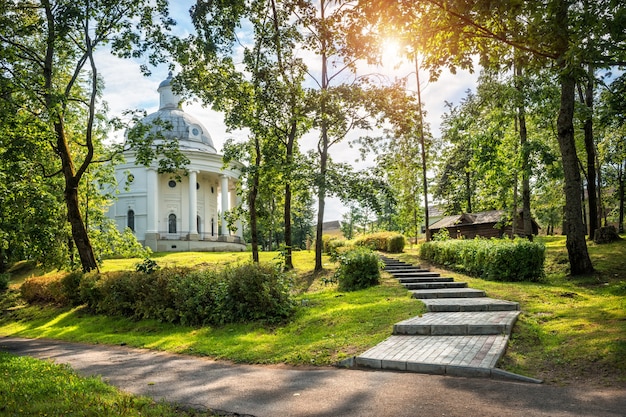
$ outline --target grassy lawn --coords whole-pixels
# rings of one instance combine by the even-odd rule
[[[393,323],[424,312],[421,302],[409,298],[408,293],[385,273],[381,286],[351,293],[340,293],[334,285],[323,285],[322,278],[331,274],[335,265],[325,260],[326,275],[313,276],[313,252],[302,251],[294,254],[297,276],[296,289],[299,306],[296,316],[284,325],[269,327],[257,323],[195,328],[170,325],[152,321],[137,321],[86,314],[81,308],[60,309],[49,306],[20,306],[14,290],[0,299],[0,309],[5,310],[0,320],[0,336],[44,337],[92,343],[122,344],[249,363],[284,363],[292,365],[329,365],[363,351],[390,336]],[[541,283],[499,283],[443,271],[461,281],[467,281],[471,287],[486,290],[489,296],[520,302],[522,310],[508,350],[500,366],[509,371],[540,378],[555,384],[587,383],[597,385],[626,386],[626,240],[608,245],[588,245],[597,273],[592,276],[573,279],[567,275],[568,262],[563,237],[542,238],[547,248],[546,277]],[[167,253],[153,256],[161,266],[202,266],[248,261],[249,253]],[[132,268],[139,260],[109,260],[104,263],[103,270]],[[415,249],[406,249],[402,259],[420,263]],[[28,268],[13,277],[13,289],[23,280]],[[277,257],[277,253],[262,253],[263,260],[271,262]]]
[[[81,307],[71,309],[48,306],[21,306],[5,312],[0,320],[0,334],[35,338],[42,337],[90,343],[116,344],[200,355],[246,363],[284,363],[292,365],[330,365],[364,351],[388,337],[395,322],[420,314],[425,310],[420,302],[410,298],[409,293],[392,278],[385,276],[381,285],[365,290],[347,293],[338,292],[335,285],[323,285],[319,276],[313,276],[314,253],[302,251],[295,253],[294,263],[297,268],[296,290],[299,307],[294,318],[284,325],[270,327],[255,323],[196,328],[161,323],[153,320],[134,321],[130,319],[87,314]],[[202,266],[247,261],[251,255],[244,253],[170,253],[157,255],[153,258],[162,266]],[[105,262],[102,270],[131,268],[139,260],[113,260]],[[277,253],[263,253],[261,261],[271,261],[277,257]],[[329,268],[325,276],[332,274],[333,264],[326,262],[325,266]],[[15,304],[8,295],[4,303]]]
[[[5,416],[133,416],[156,417],[188,417],[213,416],[213,413],[180,409],[164,403],[156,403],[151,398],[134,396],[119,391],[97,378],[81,378],[68,367],[26,357],[19,357],[0,352],[0,415]]]
[[[590,255],[597,272],[591,276],[573,278],[567,275],[568,263],[564,236],[538,238],[546,244],[546,278],[540,283],[503,283],[483,280],[441,270],[459,281],[467,281],[471,287],[485,290],[488,296],[520,302],[522,312],[514,329],[508,351],[499,366],[513,372],[534,376],[555,384],[571,384],[584,382],[602,385],[617,385],[626,386],[626,240],[606,245],[588,244]],[[408,250],[401,257],[418,263],[417,250]]]

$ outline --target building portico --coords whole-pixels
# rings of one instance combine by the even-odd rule
[[[159,87],[161,107],[158,112],[149,115],[140,123],[153,126],[150,133],[159,132],[160,140],[177,139],[180,149],[190,161],[183,175],[158,174],[158,160],[148,167],[137,165],[135,155],[131,152],[125,153],[126,163],[116,166],[116,174],[118,199],[109,211],[109,216],[115,220],[120,231],[127,227],[134,232],[138,240],[154,251],[241,251],[245,250],[240,220],[229,228],[225,214],[236,207],[239,202],[236,191],[240,172],[236,163],[225,169],[222,156],[217,154],[207,130],[201,123],[183,111],[179,104],[180,100],[172,91],[170,83],[172,78],[171,74]],[[154,123],[158,120],[172,125],[169,129],[162,128],[163,123]]]

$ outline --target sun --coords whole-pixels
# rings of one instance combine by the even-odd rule
[[[393,68],[399,65],[402,60],[402,51],[401,46],[398,40],[392,37],[386,37],[381,40],[380,44],[381,52],[381,63],[383,67]]]

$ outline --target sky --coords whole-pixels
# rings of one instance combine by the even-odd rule
[[[152,74],[149,78],[141,75],[140,64],[145,63],[141,61],[117,58],[106,51],[100,51],[95,58],[105,85],[103,99],[108,105],[110,117],[121,117],[124,110],[137,109],[144,110],[149,114],[158,110],[159,98],[157,91],[158,86],[168,75],[167,64],[151,69]],[[459,70],[455,75],[445,71],[436,82],[428,82],[428,74],[420,72],[422,102],[426,111],[425,120],[434,136],[439,138],[442,114],[446,111],[445,102],[458,104],[468,89],[474,89],[478,75]],[[183,109],[196,118],[208,129],[216,149],[220,152],[225,141],[229,138],[244,140],[246,135],[241,132],[228,132],[221,114],[192,101],[184,104]],[[170,1],[170,13],[177,22],[175,33],[184,36],[192,30],[187,12],[193,2],[188,0]],[[373,159],[362,161],[356,161],[356,150],[349,147],[347,140],[332,148],[330,152],[334,161],[351,163],[359,170],[372,165]],[[372,70],[383,73],[391,78],[409,76],[408,90],[413,93],[416,89],[414,65],[410,63],[397,66],[397,62],[390,68],[379,67]],[[347,207],[337,199],[331,198],[326,202],[325,221],[341,220],[343,215],[347,211]],[[318,138],[314,131],[303,137],[302,145],[303,149],[311,149],[315,147]],[[309,66],[315,68],[316,62],[308,62]],[[352,139],[358,138],[358,132],[354,132]],[[307,56],[308,52],[302,51],[303,57]],[[385,62],[392,60],[386,57]],[[122,137],[119,132],[116,137]]]

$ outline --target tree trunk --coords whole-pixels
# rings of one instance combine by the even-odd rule
[[[89,238],[88,233],[82,218],[78,196],[78,187],[74,185],[68,185],[66,180],[65,198],[68,220],[71,226],[73,240],[79,255],[83,271],[87,272],[98,269],[98,265]]]
[[[584,97],[581,93],[581,99],[588,109],[588,116],[584,123],[584,139],[587,156],[587,194],[589,219],[588,224],[589,238],[593,239],[596,230],[599,226],[598,206],[596,184],[596,156],[595,145],[593,135],[593,101],[594,75],[591,65],[588,70],[587,78],[587,82],[585,86]]]
[[[320,170],[319,174],[320,176],[318,184],[318,207],[316,232],[315,253],[315,264],[314,271],[317,272],[322,271],[323,267],[322,264],[323,242],[323,226],[325,205],[326,183],[326,171],[328,151],[327,147],[323,146],[322,152],[320,154]],[[323,144],[327,144],[327,133],[326,129],[322,129],[322,140]]]
[[[559,113],[557,121],[558,140],[561,154],[565,181],[565,232],[567,236],[566,243],[570,265],[570,274],[575,275],[583,275],[593,272],[593,268],[586,245],[584,225],[582,219],[582,208],[580,192],[581,180],[575,144],[573,121],[576,81],[572,74],[565,73],[561,75],[561,100]]]
[[[565,0],[560,0],[555,3],[555,8],[553,17],[556,30],[555,50],[559,55],[557,62],[561,70],[560,77],[561,92],[560,105],[557,121],[557,136],[563,165],[565,188],[564,232],[567,236],[566,245],[570,266],[570,274],[575,275],[583,275],[593,272],[593,267],[588,252],[585,237],[585,230],[581,214],[582,208],[580,192],[581,180],[576,151],[573,122],[575,98],[576,80],[567,58],[570,46],[569,31],[570,23],[568,13],[570,2]]]
[[[257,200],[259,182],[261,157],[259,139],[255,136],[255,150],[256,154],[255,159],[255,168],[253,175],[252,184],[248,196],[248,203],[250,214],[251,247],[252,251],[252,258],[254,263],[259,263],[258,230],[256,204],[256,198]]]
[[[619,233],[624,233],[624,211],[625,189],[625,185],[626,163],[626,159],[623,164],[623,168],[620,164],[619,175],[619,220],[618,229]]]
[[[522,171],[522,205],[523,231],[526,238],[531,241],[533,240],[533,233],[531,213],[531,199],[530,180],[531,172],[529,160],[530,159],[530,155],[527,137],[527,132],[525,114],[525,108],[523,104],[519,107],[518,112],[520,132],[520,144],[522,159],[521,169]],[[518,216],[516,212],[514,216]]]
[[[472,213],[472,205],[471,178],[471,174],[468,172],[466,172],[465,175],[466,176],[465,181],[466,191],[467,207],[467,211],[468,213]]]
[[[318,181],[318,206],[315,251],[315,264],[314,271],[319,272],[323,270],[322,260],[323,244],[323,225],[325,205],[326,185],[326,175],[329,143],[328,132],[328,128],[326,103],[328,86],[329,86],[328,73],[327,43],[326,34],[323,33],[321,37],[321,101],[320,105],[321,127],[321,132],[320,142],[318,145],[318,152],[320,156],[320,168]],[[325,0],[320,1],[321,22],[325,26]]]
[[[292,250],[293,243],[292,240],[291,204],[292,200],[291,182],[291,173],[293,170],[293,149],[296,135],[297,125],[296,121],[293,119],[290,129],[286,146],[286,161],[288,170],[285,187],[284,220],[284,225],[285,257],[285,268],[289,270],[293,269]]]

